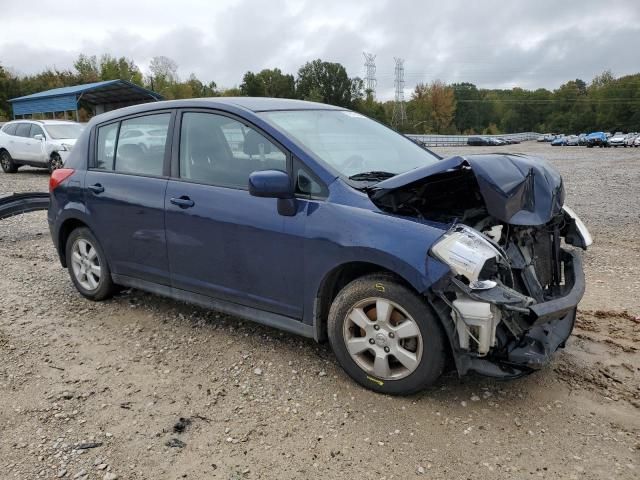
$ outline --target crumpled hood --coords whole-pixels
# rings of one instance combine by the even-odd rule
[[[470,168],[476,179],[488,213],[497,219],[513,225],[542,225],[547,223],[555,216],[561,212],[565,194],[561,176],[556,169],[547,162],[539,158],[516,154],[478,154],[480,155],[456,156],[441,160],[434,164],[409,171],[378,183],[370,189],[370,197],[378,199],[395,190],[422,181],[430,176],[446,174],[446,172]]]

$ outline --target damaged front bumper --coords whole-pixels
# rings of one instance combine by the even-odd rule
[[[473,290],[452,276],[444,279],[433,290],[435,294],[431,301],[434,308],[441,318],[449,337],[458,373],[462,375],[472,371],[489,376],[503,378],[515,378],[539,369],[548,363],[557,349],[562,348],[573,330],[577,306],[585,292],[585,280],[581,258],[577,252],[561,249],[564,281],[560,291],[550,300],[533,303],[533,299],[501,284],[486,290]],[[491,349],[482,352],[478,345],[475,352],[462,339],[466,333],[459,328],[463,318],[456,319],[456,307],[447,292],[453,292],[480,305],[489,305],[492,313],[485,318],[490,318],[491,340]],[[478,329],[468,335],[480,345],[482,341],[482,330]],[[466,329],[473,321],[463,324],[462,330]]]

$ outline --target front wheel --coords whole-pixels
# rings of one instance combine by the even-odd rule
[[[0,153],[0,165],[2,169],[5,173],[16,173],[18,170],[18,166],[13,160],[9,152],[5,150]]]
[[[102,248],[93,234],[88,228],[82,227],[72,231],[67,240],[66,247],[66,257],[69,273],[76,288],[83,296],[91,300],[98,301],[103,300],[112,296],[116,288],[111,279],[111,273]]]
[[[445,341],[439,322],[423,299],[393,276],[385,274],[373,274],[356,279],[343,288],[335,299],[330,309],[328,323],[328,337],[333,350],[342,368],[357,382],[367,388],[385,394],[407,395],[420,391],[433,383],[443,372],[445,361]]]

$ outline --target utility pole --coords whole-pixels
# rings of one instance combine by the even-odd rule
[[[395,77],[394,81],[395,91],[395,99],[391,125],[396,129],[397,129],[407,121],[407,118],[404,100],[404,59],[394,57],[395,63]]]
[[[375,60],[376,56],[366,52],[362,52],[365,59],[365,63],[364,64],[366,69],[365,82],[365,90],[367,95],[371,94],[372,97],[375,97],[375,91],[377,82],[375,77],[376,69]]]

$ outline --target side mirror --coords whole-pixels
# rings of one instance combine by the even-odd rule
[[[289,199],[293,198],[293,189],[291,185],[290,179],[288,174],[279,170],[265,170],[253,172],[249,177],[249,191],[252,196],[283,199]]]
[[[34,139],[42,141],[46,139],[45,138],[44,135],[40,134],[37,134],[33,136]]]

